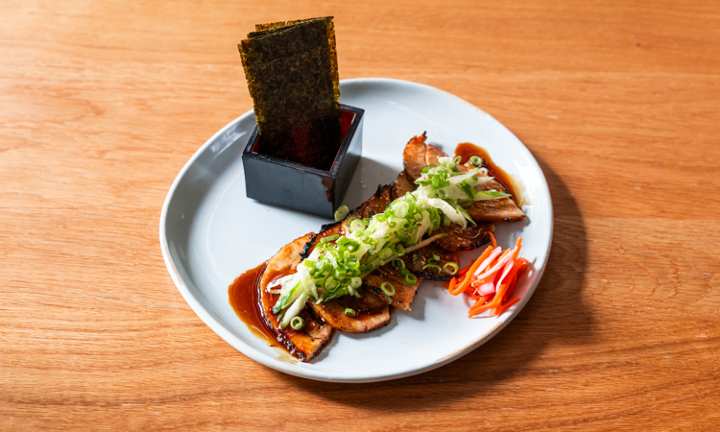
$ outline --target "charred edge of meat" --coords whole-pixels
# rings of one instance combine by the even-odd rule
[[[414,275],[435,281],[445,281],[449,280],[452,275],[448,274],[449,273],[443,274],[445,275],[432,272],[428,270],[424,270],[424,271],[417,272],[413,272]]]
[[[427,138],[426,132],[425,130],[422,134],[422,135],[426,140]],[[414,137],[412,137],[406,144],[406,145],[408,144],[416,138]]]
[[[392,183],[384,185],[383,184],[379,184],[376,191],[374,195],[376,198],[380,198],[382,195],[383,189],[388,186],[392,186]],[[366,203],[364,201],[358,208],[364,204]]]
[[[467,251],[473,250],[490,243],[491,240],[489,235],[486,235],[483,239],[473,243],[467,246],[456,246],[452,251],[456,252]],[[437,241],[432,244],[434,244],[446,250],[450,251],[452,250],[443,248],[443,244]]]
[[[342,223],[342,221],[338,222],[335,222],[321,225],[320,233],[321,232],[326,231],[330,229],[331,229],[337,225]]]
[[[303,250],[299,255],[303,260],[308,258],[309,255],[313,246],[314,246],[317,235],[313,234],[309,241],[304,245]]]
[[[489,235],[486,235],[483,239],[477,242],[472,243],[471,246],[472,249],[475,249],[490,243],[491,241],[491,239]]]

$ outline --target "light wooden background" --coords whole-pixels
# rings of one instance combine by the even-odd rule
[[[716,1],[520,1],[516,2],[406,1],[163,1],[12,0],[0,2],[0,430],[299,430],[610,430],[720,430],[720,4]],[[452,92],[487,111],[514,132],[538,158],[550,185],[555,207],[555,238],[549,266],[534,297],[513,323],[483,347],[444,368],[412,378],[366,385],[326,384],[285,376],[255,363],[228,345],[199,320],[174,287],[163,263],[157,234],[161,204],[179,169],[208,137],[251,107],[236,45],[255,23],[324,15],[335,15],[341,78],[383,76],[422,82]]]

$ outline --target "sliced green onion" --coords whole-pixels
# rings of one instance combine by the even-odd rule
[[[443,270],[444,270],[452,275],[454,275],[458,272],[459,268],[459,267],[456,263],[452,262],[448,262],[443,266]],[[448,272],[447,267],[451,267],[453,271],[449,271]]]
[[[362,279],[359,277],[352,277],[350,281],[350,286],[354,289],[356,289],[362,286]]]
[[[469,162],[471,164],[475,166],[479,166],[482,165],[482,159],[479,157],[475,155],[474,155],[470,157]]]
[[[393,260],[392,263],[395,268],[401,269],[405,269],[405,264],[403,260],[399,258],[397,258]]]
[[[461,156],[457,156],[453,159],[453,163],[455,164],[459,164],[461,162],[462,158]]]
[[[299,330],[303,328],[305,324],[305,322],[303,318],[298,316],[295,316],[295,317],[291,319],[290,324],[291,328],[295,330]]]
[[[403,267],[403,268],[399,269],[401,270],[399,271],[402,277],[405,277],[410,273],[408,269]]]
[[[332,235],[334,236],[330,236],[322,238],[320,241],[322,244],[331,242],[341,237],[338,235]]]
[[[440,261],[442,257],[440,255],[433,253],[432,258],[435,262],[439,262]]]
[[[410,273],[409,272],[406,276],[405,274],[405,281],[407,285],[412,286],[416,284],[417,282],[417,278],[414,274]]]
[[[344,312],[346,316],[354,317],[356,314],[355,310],[354,310],[350,308],[346,308]]]
[[[442,271],[442,269],[438,266],[434,264],[428,264],[424,266],[423,266],[422,270],[430,269],[434,269],[438,272]]]
[[[391,282],[386,281],[381,284],[381,289],[387,296],[391,296],[395,295],[396,292],[394,286]]]
[[[393,253],[392,249],[388,248],[383,248],[378,255],[381,260],[385,260],[389,258],[393,255]]]
[[[334,218],[336,222],[339,222],[343,220],[347,216],[349,212],[349,208],[345,205],[340,205],[342,206],[338,207],[334,214]]]
[[[348,227],[351,233],[360,232],[364,231],[366,228],[366,226],[361,219],[353,219],[348,225]]]
[[[401,256],[405,254],[405,247],[401,244],[399,243],[395,245],[395,253],[399,256]]]
[[[329,291],[334,291],[338,286],[338,282],[331,276],[326,279],[324,284],[324,288]]]

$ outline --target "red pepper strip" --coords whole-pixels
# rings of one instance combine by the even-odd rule
[[[457,283],[455,276],[448,281],[447,288],[451,291],[452,291],[456,284],[456,281]]]
[[[496,240],[492,232],[490,233],[489,233],[491,241],[494,250],[497,246]]]
[[[518,302],[520,298],[519,297],[515,297],[514,299],[508,302],[500,308],[496,314],[497,315],[501,315],[505,312],[513,305]]]
[[[472,265],[466,276],[463,281],[454,287],[456,289],[449,289],[450,294],[456,296],[465,291],[470,284],[473,274],[483,261],[491,254],[492,248],[488,247]]]

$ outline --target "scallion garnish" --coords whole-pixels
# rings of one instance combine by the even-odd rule
[[[340,239],[340,235],[335,235],[331,236],[325,237],[320,240],[320,243],[328,243],[338,239],[339,237]]]
[[[443,266],[443,270],[451,274],[451,275],[455,275],[459,270],[459,266],[456,263],[452,262],[448,262]],[[453,270],[450,271],[446,268],[449,267]]]
[[[410,273],[409,272],[406,276],[405,274],[405,281],[407,285],[412,286],[416,284],[417,282],[417,278],[414,274]]]
[[[338,207],[334,214],[334,218],[336,222],[339,222],[343,220],[347,216],[349,212],[349,208],[345,205],[340,205],[342,206]]]
[[[387,281],[386,281],[381,284],[381,289],[387,296],[391,296],[395,295],[396,292],[394,286],[391,282]]]
[[[477,166],[475,167],[482,165],[482,159],[478,156],[474,155],[470,157],[469,162],[472,165]]]
[[[431,269],[433,269],[439,272],[443,270],[438,266],[434,264],[428,264],[424,266],[423,266],[422,270]]]
[[[305,322],[303,318],[298,316],[294,316],[290,321],[290,324],[291,328],[295,330],[299,330],[303,328],[305,324]]]
[[[350,308],[346,308],[344,312],[346,316],[354,317],[356,314],[355,310],[354,310]]]

